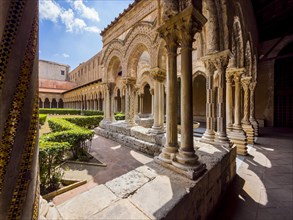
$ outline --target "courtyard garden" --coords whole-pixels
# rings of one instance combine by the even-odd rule
[[[41,194],[43,195],[59,189],[62,185],[61,180],[64,173],[60,167],[67,161],[98,163],[100,163],[88,153],[94,133],[92,129],[98,126],[103,117],[103,112],[98,111],[69,109],[40,109],[39,120],[40,125],[39,134],[39,160],[40,168],[41,190]],[[124,115],[118,112],[115,116],[118,121],[124,119]]]

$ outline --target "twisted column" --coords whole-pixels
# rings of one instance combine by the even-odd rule
[[[249,144],[253,144],[254,142],[254,131],[252,126],[249,120],[249,103],[250,105],[249,98],[250,98],[249,91],[249,86],[251,81],[251,77],[244,77],[241,79],[241,83],[244,91],[244,95],[243,100],[244,98],[243,114],[242,123],[242,127],[245,132],[247,136],[247,143]]]
[[[249,120],[251,123],[254,129],[254,136],[257,137],[258,135],[258,123],[255,118],[255,93],[256,83],[258,82],[254,81],[252,82],[251,82],[249,87],[250,93],[250,116]]]
[[[37,145],[38,137],[38,0],[32,0],[28,1],[22,0],[9,0],[0,2],[0,12],[2,20],[0,22],[0,110],[0,219],[38,219],[39,203],[38,158],[38,149]]]

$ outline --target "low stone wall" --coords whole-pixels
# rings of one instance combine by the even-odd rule
[[[95,133],[101,136],[108,138],[126,146],[147,154],[151,156],[155,156],[159,154],[163,145],[164,145],[165,139],[164,134],[155,134],[149,133],[149,128],[138,126],[129,127],[123,122],[115,122],[117,123],[105,124],[100,123],[100,127],[95,128]]]
[[[104,184],[99,185],[84,193],[62,204],[57,207],[64,219],[70,219],[80,217],[90,219],[186,219],[203,220],[208,219],[210,215],[236,174],[236,148],[229,149],[219,146],[214,146],[207,144],[197,142],[196,147],[196,151],[200,161],[206,164],[207,170],[198,180],[194,181],[187,178],[177,173],[170,169],[168,169],[153,161],[112,180]]]

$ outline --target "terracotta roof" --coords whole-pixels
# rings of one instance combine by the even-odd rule
[[[66,81],[55,80],[43,79],[40,78],[39,81],[39,88],[53,89],[66,90],[64,91],[69,90],[75,87],[76,87],[77,84],[72,82]]]
[[[60,93],[60,94],[68,90],[53,89],[41,88],[39,88],[39,92],[48,93]]]
[[[124,11],[118,15],[119,16],[115,18],[114,21],[113,21],[105,28],[101,31],[101,35],[102,35],[109,29],[123,16],[142,0],[134,0],[134,1],[131,5],[130,3],[127,9],[124,9]]]

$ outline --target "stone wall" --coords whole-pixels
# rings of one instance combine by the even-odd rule
[[[70,68],[68,65],[62,64],[57,63],[48,61],[40,60],[39,61],[39,78],[46,79],[55,80],[68,81],[68,73]],[[61,74],[61,71],[63,71],[64,75]]]

